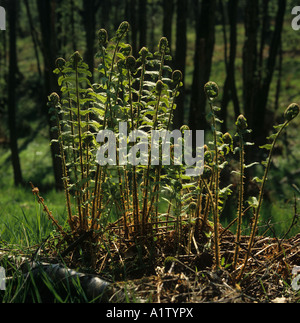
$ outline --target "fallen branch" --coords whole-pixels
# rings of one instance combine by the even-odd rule
[[[31,261],[30,259],[24,257],[8,256],[4,253],[0,253],[0,261],[3,256],[10,262],[16,263],[25,280],[24,284],[31,282],[37,287],[42,300],[45,302],[52,302],[56,297],[51,293],[51,289],[58,293],[58,295],[69,296],[65,293],[75,293],[79,290],[84,293],[85,299],[88,301],[107,302],[111,301],[116,302],[121,301],[123,296],[123,291],[116,288],[108,282],[95,275],[81,273],[60,264],[53,264],[42,262]],[[11,281],[15,279],[14,277],[6,277],[6,286]]]

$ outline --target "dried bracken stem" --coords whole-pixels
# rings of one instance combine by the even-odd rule
[[[63,236],[66,236],[67,234],[63,229],[58,223],[58,221],[54,218],[52,214],[49,210],[45,203],[43,198],[39,195],[39,190],[38,188],[34,186],[32,182],[30,182],[30,184],[32,188],[32,192],[37,198],[39,203],[43,206],[43,210],[45,211],[48,216],[49,220],[51,220],[53,224]]]
[[[244,170],[245,172],[244,157],[245,152],[244,149],[244,140],[243,135],[247,127],[247,123],[245,117],[242,115],[240,115],[236,123],[237,127],[240,144],[239,150],[240,149],[239,155],[240,165],[239,169],[240,173],[239,186],[238,209],[237,222],[236,241],[236,245],[234,253],[233,262],[233,269],[236,269],[237,263],[240,247],[241,234],[242,218],[244,214],[243,197],[244,199]]]
[[[215,199],[213,211],[214,229],[214,244],[215,256],[216,268],[220,268],[221,264],[219,240],[219,178],[220,174],[219,167],[219,155],[217,138],[216,119],[213,105],[213,101],[217,98],[219,91],[217,84],[213,82],[208,82],[205,86],[205,91],[209,102],[212,118],[212,128],[214,140],[214,147],[215,151],[214,162],[214,172],[213,172],[215,176],[214,181],[214,201]]]

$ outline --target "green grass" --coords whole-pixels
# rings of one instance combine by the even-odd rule
[[[31,192],[30,185],[27,189],[22,187],[16,188],[11,186],[0,190],[0,239],[10,244],[15,244],[21,247],[29,247],[36,244],[39,244],[54,230],[51,223]],[[53,191],[49,191],[44,194],[41,193],[47,202],[48,207],[52,210],[55,217],[62,226],[65,223],[66,211],[64,199],[64,194]]]

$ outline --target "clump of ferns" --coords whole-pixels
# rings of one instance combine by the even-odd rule
[[[123,21],[114,37],[109,42],[107,32],[102,28],[98,33],[99,49],[96,58],[100,61],[94,77],[99,83],[90,84],[91,73],[78,52],[74,53],[67,61],[61,58],[56,61],[57,67],[55,71],[59,76],[58,81],[61,88],[61,98],[55,92],[49,96],[50,112],[57,121],[63,173],[63,181],[65,190],[69,224],[72,232],[91,232],[95,241],[102,235],[113,218],[123,225],[125,238],[132,238],[149,234],[161,219],[159,212],[160,195],[163,187],[170,179],[166,170],[160,163],[156,166],[151,166],[151,149],[148,145],[148,163],[136,166],[120,164],[119,149],[116,153],[116,166],[97,164],[96,157],[99,146],[96,137],[100,130],[110,130],[120,134],[119,122],[126,122],[131,130],[142,130],[150,135],[150,130],[170,130],[172,126],[173,112],[176,107],[175,101],[182,83],[182,75],[180,71],[174,71],[165,63],[170,60],[167,38],[161,38],[157,52],[153,54],[146,48],[142,48],[136,60],[131,54],[131,46],[123,41],[129,29],[129,24]],[[118,137],[116,147],[121,140],[127,140],[129,151],[132,147],[128,139]],[[174,180],[178,180],[181,176],[175,171]],[[130,158],[127,150],[124,156]],[[179,205],[179,198],[176,203]]]
[[[135,74],[137,76],[132,82],[129,77],[129,84],[133,84],[132,88],[129,86],[129,99],[131,126],[132,129],[139,129],[149,134],[151,130],[170,130],[172,125],[173,111],[176,107],[175,100],[179,92],[179,88],[181,85],[182,76],[181,72],[177,71],[172,72],[171,68],[164,63],[171,57],[168,54],[168,44],[167,39],[163,37],[158,44],[159,51],[152,55],[146,48],[142,48],[138,62],[140,65]],[[135,199],[133,205],[134,223],[139,235],[145,235],[149,228],[149,223],[151,232],[152,223],[159,221],[158,207],[159,203],[161,190],[160,188],[164,181],[168,176],[162,174],[162,169],[161,156],[157,166],[151,166],[151,150],[148,150],[148,160],[145,166],[140,166],[138,170],[133,166],[133,182],[136,183],[136,173],[139,171],[142,177],[141,202],[140,204],[137,196],[137,189],[133,188],[133,195]],[[134,82],[138,90],[134,90]]]
[[[191,253],[191,247],[193,243],[197,252],[199,252],[199,246],[194,238],[195,236],[202,237],[202,241],[207,241],[208,246],[213,235],[214,247],[216,267],[220,267],[219,229],[220,230],[219,218],[224,208],[226,200],[232,194],[231,185],[225,187],[221,187],[220,182],[220,173],[228,163],[227,158],[229,154],[233,152],[233,139],[229,133],[224,134],[217,129],[217,124],[223,122],[217,118],[217,112],[221,109],[214,105],[215,98],[217,99],[219,91],[217,84],[213,82],[210,82],[205,85],[205,91],[207,95],[210,107],[210,112],[207,118],[211,121],[211,125],[213,136],[213,141],[204,146],[204,162],[202,175],[195,178],[188,178],[181,174],[181,204],[176,203],[182,206],[181,220],[185,214],[188,218],[189,233],[187,237],[186,246],[187,253]],[[183,243],[182,237],[178,240]],[[212,215],[212,223],[210,220],[210,215]]]
[[[261,209],[263,201],[265,185],[266,185],[267,179],[271,164],[273,152],[278,139],[282,133],[289,124],[293,120],[297,117],[300,111],[299,105],[295,103],[291,103],[286,109],[284,115],[284,123],[273,127],[278,131],[266,138],[271,142],[259,148],[269,151],[267,159],[261,163],[264,167],[264,174],[262,180],[256,177],[253,179],[260,183],[260,189],[259,193],[258,198],[254,197],[250,198],[249,201],[250,206],[254,209],[254,213],[253,218],[250,236],[246,253],[243,263],[236,277],[236,281],[239,281],[243,278],[247,265],[254,243],[257,232]]]
[[[222,170],[227,164],[229,159],[228,154],[232,152],[239,154],[239,170],[231,172],[239,175],[238,194],[237,216],[236,220],[237,226],[235,246],[232,267],[235,271],[238,263],[240,248],[242,221],[243,216],[247,210],[252,209],[254,212],[251,233],[249,238],[249,242],[245,258],[243,264],[238,272],[237,281],[242,278],[249,258],[252,250],[257,230],[260,212],[263,200],[265,186],[271,163],[272,154],[276,143],[281,133],[288,125],[299,113],[299,106],[295,103],[290,105],[284,113],[285,121],[283,124],[273,127],[278,131],[266,139],[272,142],[259,148],[269,150],[269,155],[266,161],[261,164],[266,168],[262,180],[256,177],[252,179],[261,184],[258,198],[254,197],[250,197],[247,201],[248,205],[245,209],[244,192],[244,182],[246,169],[258,164],[257,162],[253,163],[249,165],[245,165],[245,146],[254,144],[246,141],[246,137],[251,131],[248,127],[246,118],[242,115],[238,117],[236,123],[237,131],[236,135],[239,140],[239,145],[233,151],[233,141],[231,135],[228,133],[223,134],[217,130],[217,124],[223,121],[218,119],[217,112],[221,109],[213,105],[218,95],[219,90],[217,84],[213,82],[208,82],[205,86],[205,90],[210,108],[209,118],[211,122],[213,137],[213,142],[210,142],[212,149],[209,149],[206,145],[206,151],[204,157],[205,163],[203,175],[199,179],[198,190],[203,194],[198,194],[198,199],[197,208],[198,218],[202,220],[202,224],[209,224],[209,212],[200,210],[201,204],[199,200],[205,200],[207,209],[211,211],[213,221],[212,226],[214,249],[215,264],[216,268],[221,268],[220,247],[220,239],[219,232],[220,224],[219,220],[225,200],[232,192],[230,186],[222,188],[220,186],[220,174]],[[201,217],[198,216],[202,213]]]
[[[120,48],[125,49],[125,45],[121,46],[121,40],[126,34],[129,28],[128,23],[123,23],[119,28],[109,47],[111,54],[105,47],[107,43],[107,33],[103,29],[99,33],[99,55],[102,59],[99,66],[100,83],[92,85],[89,79],[92,75],[79,53],[75,52],[67,62],[61,58],[56,61],[57,68],[54,72],[60,75],[58,81],[62,94],[61,100],[55,92],[49,97],[50,113],[54,112],[54,116],[57,120],[63,172],[63,176],[68,212],[68,221],[72,231],[92,231],[100,228],[102,219],[107,223],[107,216],[113,207],[107,207],[113,196],[108,190],[112,187],[107,167],[100,167],[95,161],[98,145],[96,141],[96,136],[100,129],[104,129],[108,127],[114,127],[114,119],[118,118],[117,99],[119,84],[116,57],[122,55]],[[76,207],[76,212],[71,208],[72,194]],[[119,210],[119,205],[115,205],[115,209]]]
[[[226,156],[233,150],[233,141],[231,135],[228,133],[224,134],[218,130],[217,125],[223,122],[218,118],[217,114],[221,109],[213,104],[218,97],[219,93],[218,85],[214,82],[209,82],[203,87],[207,97],[210,111],[207,118],[210,120],[213,137],[213,141],[208,144],[213,148],[209,149],[207,146],[204,158],[206,165],[202,176],[199,180],[199,186],[202,190],[204,187],[206,198],[205,207],[202,220],[203,225],[207,225],[209,212],[212,212],[213,224],[213,237],[215,261],[216,268],[221,268],[220,243],[219,233],[220,227],[220,215],[223,210],[225,201],[232,192],[230,188],[232,186],[230,185],[221,189],[220,180],[220,174],[221,172],[227,164]],[[200,201],[198,201],[197,206],[201,205]],[[200,194],[199,199],[202,198]]]
[[[204,88],[210,107],[209,119],[211,123],[213,141],[204,147],[204,165],[203,174],[197,178],[192,178],[184,174],[185,166],[174,163],[174,149],[178,143],[172,142],[171,158],[173,165],[165,167],[160,156],[157,165],[151,166],[151,145],[148,144],[148,159],[137,166],[120,163],[119,156],[120,150],[116,151],[116,166],[97,164],[96,157],[99,146],[96,137],[100,130],[108,129],[120,134],[119,122],[126,122],[131,130],[142,130],[149,135],[152,130],[171,130],[173,115],[182,80],[181,71],[174,71],[165,63],[170,59],[167,39],[163,37],[159,43],[157,52],[153,54],[146,48],[142,48],[137,59],[131,55],[131,46],[123,41],[129,29],[129,24],[123,21],[114,37],[109,42],[106,30],[102,29],[98,32],[99,50],[96,57],[100,61],[94,77],[99,83],[91,84],[89,80],[92,75],[79,53],[75,52],[68,61],[58,58],[55,73],[59,74],[58,82],[61,87],[61,97],[54,93],[49,98],[50,111],[57,122],[58,133],[68,214],[68,220],[72,233],[79,234],[91,233],[94,242],[109,229],[108,222],[114,221],[123,228],[119,234],[126,239],[154,238],[154,231],[162,230],[166,233],[174,229],[177,242],[176,247],[178,252],[184,247],[187,253],[191,252],[193,244],[198,253],[199,246],[194,238],[194,234],[205,233],[213,239],[215,262],[216,269],[221,267],[220,246],[220,219],[226,199],[232,192],[230,187],[220,187],[220,174],[228,162],[228,157],[233,151],[233,140],[229,133],[224,134],[218,131],[218,123],[223,122],[216,117],[219,109],[215,104],[219,91],[217,84],[209,81]],[[273,143],[262,147],[271,151],[265,164],[265,174],[261,181],[261,190],[258,199],[254,197],[248,201],[250,208],[254,209],[254,219],[247,253],[238,279],[242,278],[253,245],[263,198],[263,192],[274,146],[281,132],[296,115],[299,107],[293,103],[285,113],[286,122],[278,127],[278,132],[270,137]],[[246,119],[241,115],[236,122],[239,145],[234,152],[239,153],[239,178],[236,245],[234,252],[233,268],[237,267],[242,220],[245,211],[244,202],[244,171],[248,166],[244,165],[244,156],[245,136],[248,132]],[[166,212],[160,213],[159,207],[161,200],[167,201]],[[127,150],[124,155],[129,158],[142,158],[140,150],[130,157]],[[117,137],[116,148],[121,140],[126,140],[130,149],[134,148],[127,138]],[[189,128],[185,126],[181,128],[182,133]],[[162,134],[161,143],[166,140]],[[188,227],[188,235],[183,229]]]

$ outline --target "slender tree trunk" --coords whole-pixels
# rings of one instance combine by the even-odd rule
[[[75,5],[74,0],[70,0],[70,4],[71,10],[70,17],[71,31],[72,35],[75,35]],[[77,37],[73,36],[72,39],[72,46],[74,53],[77,49]]]
[[[93,83],[94,67],[95,44],[96,35],[95,16],[95,15],[98,8],[98,1],[96,0],[91,0],[87,1],[83,1],[83,11],[82,13],[85,30],[86,36],[86,45],[85,60],[89,67],[92,74],[92,81]]]
[[[273,78],[274,71],[276,66],[276,57],[278,56],[280,48],[282,31],[283,28],[284,16],[286,8],[286,0],[278,0],[278,6],[277,13],[275,21],[275,29],[273,33],[267,61],[266,60],[265,76],[262,80],[259,93],[258,94],[257,103],[254,108],[254,114],[253,131],[256,137],[256,143],[260,145],[264,144],[266,136],[268,136],[270,130],[270,126],[267,126],[266,122],[267,122],[266,118],[267,106],[270,88]]]
[[[278,77],[276,87],[276,92],[275,99],[274,110],[277,111],[279,107],[279,100],[281,89],[282,68],[283,66],[283,57],[282,42],[281,42],[279,50],[278,67],[277,66],[278,73]]]
[[[245,113],[250,129],[253,124],[253,118],[255,101],[259,88],[259,83],[255,76],[257,63],[257,41],[258,27],[259,5],[259,0],[247,0],[245,11],[245,41],[243,51],[243,100]]]
[[[17,186],[23,183],[23,181],[20,163],[18,150],[17,137],[16,114],[16,81],[17,65],[16,34],[17,10],[17,0],[10,0],[8,3],[8,12],[9,34],[9,68],[8,91],[8,110],[10,141],[11,154],[12,158],[12,162],[14,173],[14,182],[16,186]]]
[[[39,49],[38,44],[39,46],[38,42],[37,33],[34,27],[33,21],[30,8],[28,1],[29,0],[24,0],[29,23],[31,35],[34,47],[34,50],[36,58],[38,71],[40,78],[42,78],[42,74],[40,64],[39,54],[38,49]]]
[[[47,96],[54,92],[59,92],[56,76],[52,73],[55,68],[56,52],[55,21],[54,2],[53,0],[42,0],[44,1],[37,0],[37,4],[39,15],[42,38],[41,45],[42,43],[42,50],[44,61],[44,72],[45,94],[44,92],[45,102],[42,103],[45,108],[45,112],[48,118],[48,122],[50,130],[50,139],[58,139],[58,132],[52,129],[56,127],[56,123],[48,112],[47,105]],[[51,146],[51,151],[55,181],[56,189],[59,190],[63,189],[61,160],[60,155],[59,143],[53,143]]]
[[[266,117],[269,92],[276,64],[276,58],[279,54],[284,18],[286,7],[286,0],[278,0],[277,11],[274,30],[271,35],[267,29],[267,25],[263,22],[260,44],[258,49],[258,26],[259,0],[248,0],[246,5],[245,16],[245,20],[246,40],[244,45],[243,62],[243,85],[245,113],[250,128],[253,129],[252,140],[259,146],[265,143],[266,137],[270,131],[270,127],[267,123]],[[263,53],[266,52],[266,37],[267,33],[271,37],[269,49],[267,58],[263,59]],[[269,1],[265,1],[263,8],[263,20],[268,20],[268,7]]]
[[[101,28],[109,29],[110,19],[111,8],[110,1],[112,0],[102,0],[101,2],[100,19],[101,24]]]
[[[139,49],[137,47],[137,30],[138,32],[136,17],[137,17],[136,14],[137,9],[136,6],[136,0],[126,0],[125,19],[127,21],[128,21],[131,27],[131,33],[130,31],[131,40],[130,44],[131,42],[133,56],[137,57],[136,56],[137,54]]]
[[[188,0],[183,1],[181,0],[177,0],[177,11],[176,34],[176,51],[175,56],[174,67],[182,72],[184,79],[185,77],[186,62],[187,42],[187,13],[189,2]],[[174,129],[180,129],[184,122],[184,112],[185,90],[185,83],[183,78],[183,86],[180,90],[180,95],[176,101],[177,107],[174,113],[174,121],[173,123]]]
[[[263,54],[265,46],[265,44],[267,40],[270,29],[270,25],[269,8],[269,4],[270,0],[264,0],[262,4],[262,12],[263,10],[262,17],[262,24],[261,33],[260,44],[259,53],[258,58],[259,56],[258,63],[259,68],[258,72],[261,78],[263,63]]]
[[[206,97],[204,91],[204,86],[209,80],[211,71],[213,51],[215,42],[215,22],[216,0],[203,0],[201,4],[201,13],[199,9],[200,5],[199,1],[195,1],[196,25],[196,47],[194,61],[194,70],[191,101],[189,123],[191,130],[195,131],[200,129],[203,130],[207,128],[206,117]]]
[[[168,39],[170,50],[172,47],[172,27],[174,8],[174,0],[163,0],[162,5],[163,3],[163,36],[167,38]]]
[[[147,4],[147,0],[139,0],[139,28],[140,34],[139,43],[140,41],[139,47],[142,48],[142,47],[147,45]]]
[[[222,125],[222,132],[227,132],[227,107],[231,99],[233,102],[234,108],[235,120],[240,114],[240,107],[237,92],[235,80],[235,64],[237,41],[237,16],[238,0],[229,0],[228,6],[228,10],[230,29],[230,48],[229,59],[227,65],[227,71],[226,78],[224,86],[223,95],[221,105],[222,108],[221,113],[221,119],[225,121]]]
[[[4,32],[0,33],[0,79],[4,79],[6,74],[6,70],[8,65],[7,62],[7,54],[6,56],[7,50],[7,33],[2,33]],[[3,87],[0,90],[0,114],[3,108],[4,110],[4,106],[6,106],[7,91],[8,90]]]

